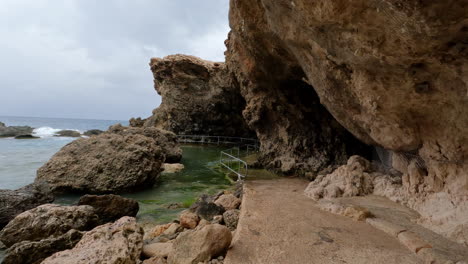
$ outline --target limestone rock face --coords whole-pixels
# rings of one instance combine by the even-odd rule
[[[98,216],[101,223],[114,222],[122,217],[127,216],[135,217],[139,210],[139,205],[137,201],[132,199],[126,198],[116,195],[84,195],[79,199],[78,205],[87,205],[92,206],[95,210],[95,212]]]
[[[165,130],[152,127],[137,128],[135,127],[127,127],[116,124],[118,125],[111,126],[107,132],[110,133],[122,135],[143,135],[150,138],[154,140],[156,144],[162,148],[165,155],[165,163],[177,163],[181,161],[182,155],[182,151],[178,144],[177,137],[173,132]]]
[[[91,206],[63,206],[52,204],[46,204],[22,213],[15,217],[4,229],[0,231],[0,240],[8,247],[16,243],[23,241],[38,241],[53,236],[59,236],[64,234],[73,229],[81,231],[90,230],[98,224],[98,218],[94,210]]]
[[[52,237],[38,241],[23,241],[15,244],[6,251],[6,255],[2,263],[3,264],[37,264],[46,258],[57,252],[73,248],[80,240],[84,234],[81,232],[73,229],[65,234],[57,237]]]
[[[132,190],[152,186],[162,170],[161,166],[165,159],[164,151],[153,138],[140,134],[127,132],[123,130],[119,133],[106,133],[88,138],[77,139],[64,147],[58,152],[44,165],[38,169],[36,180],[42,180],[48,182],[56,192],[69,191],[95,193],[112,193]]]
[[[233,236],[227,227],[217,224],[209,224],[199,230],[192,230],[181,233],[174,242],[174,249],[169,255],[168,260],[168,264],[197,264],[201,262],[205,262],[211,260],[212,258],[220,255],[227,250],[230,245]]]
[[[155,90],[162,96],[162,104],[153,111],[153,115],[145,121],[144,126],[153,126],[172,131],[177,134],[197,135],[251,136],[251,134],[245,123],[241,113],[244,108],[245,103],[239,92],[238,85],[227,70],[224,63],[218,63],[202,60],[196,57],[184,55],[173,55],[162,58],[152,58],[150,64],[154,77]],[[137,125],[142,125],[135,120],[131,123]]]
[[[77,245],[72,249],[56,253],[43,261],[42,264],[61,264],[65,263],[76,264],[101,263],[139,263],[139,260],[143,245],[143,229],[136,224],[136,219],[131,217],[123,217],[114,223],[110,223],[97,227],[86,233]]]
[[[36,207],[42,204],[49,203],[54,201],[54,197],[52,193],[48,184],[39,181],[14,191],[12,190],[0,190],[0,230],[11,221],[14,217],[23,212]]]
[[[451,237],[458,237],[456,229],[466,219],[466,204],[468,204],[468,25],[466,20],[467,1],[320,1],[293,0],[254,0],[254,1],[231,0],[230,23],[232,31],[228,40],[227,66],[236,76],[247,105],[244,114],[251,128],[255,128],[265,154],[264,159],[284,171],[303,162],[306,168],[316,169],[332,160],[343,161],[344,155],[336,155],[343,140],[341,126],[365,143],[380,146],[395,153],[394,163],[399,163],[399,170],[403,173],[403,188],[408,190],[413,200],[408,205],[420,212],[426,226]],[[403,158],[405,162],[395,162],[396,158]],[[410,169],[411,163],[418,163]]]

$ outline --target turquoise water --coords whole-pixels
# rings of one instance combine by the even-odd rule
[[[135,199],[140,203],[140,210],[137,217],[140,223],[166,223],[176,218],[177,214],[188,206],[199,196],[204,193],[213,194],[222,189],[228,188],[232,183],[223,174],[214,168],[219,156],[220,149],[216,147],[197,145],[187,145],[182,146],[183,152],[183,157],[181,162],[185,167],[183,171],[172,174],[162,174],[157,184],[151,188],[136,193],[122,194],[122,196]],[[66,195],[57,198],[56,203],[65,204],[70,204],[75,203],[78,199],[80,195]],[[178,203],[184,206],[182,208],[168,209],[169,204]]]

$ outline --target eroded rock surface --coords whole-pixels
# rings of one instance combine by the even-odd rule
[[[43,261],[42,264],[61,264],[65,263],[76,264],[103,263],[138,263],[143,246],[143,229],[136,224],[136,219],[131,217],[123,217],[114,223],[110,223],[97,227],[86,233],[77,245],[72,249],[56,253]]]
[[[49,203],[54,201],[54,197],[52,193],[48,184],[39,181],[14,191],[12,190],[0,190],[0,229],[7,225],[14,217],[23,212],[36,207],[42,204]]]
[[[241,114],[245,103],[239,92],[238,85],[231,76],[224,63],[219,63],[202,60],[196,57],[184,55],[172,55],[164,58],[152,58],[150,64],[154,77],[155,90],[162,96],[162,104],[153,111],[153,115],[144,122],[144,126],[153,126],[172,131],[177,134],[198,135],[250,136],[251,135]],[[137,119],[133,119],[131,123],[137,126],[143,125]]]
[[[139,205],[137,201],[132,199],[126,198],[116,195],[84,195],[79,199],[78,205],[87,205],[91,206],[95,209],[95,213],[99,216],[100,223],[104,223],[113,222],[125,216],[135,217],[139,210]]]
[[[95,213],[93,207],[85,205],[83,206],[63,206],[52,204],[45,204],[22,213],[15,217],[4,229],[0,231],[0,240],[8,247],[16,243],[23,241],[39,241],[46,238],[63,235],[72,229],[83,231],[89,230],[95,227],[98,223],[98,217]]]
[[[63,235],[56,237],[52,237],[38,241],[23,241],[15,244],[6,251],[6,254],[2,264],[37,264],[42,262],[46,258],[57,252],[73,248],[80,240],[84,233],[73,229]]]
[[[227,66],[235,73],[247,105],[244,114],[250,126],[255,129],[265,152],[264,161],[285,171],[297,166],[316,171],[329,162],[346,160],[343,149],[350,146],[349,141],[343,137],[342,126],[360,140],[394,152],[393,166],[403,173],[403,188],[408,191],[408,205],[421,213],[424,225],[459,241],[467,241],[463,238],[468,200],[468,106],[467,86],[468,78],[467,55],[468,23],[466,19],[467,1],[352,1],[260,0],[248,1],[232,0],[230,12],[231,35],[228,41]]]
[[[151,137],[147,136],[141,131],[127,130],[123,128],[88,138],[81,138],[74,141],[65,146],[37,171],[37,180],[42,180],[48,182],[55,192],[68,191],[98,193],[110,193],[135,190],[152,186],[162,170],[161,166],[165,159],[165,154],[158,141]]]

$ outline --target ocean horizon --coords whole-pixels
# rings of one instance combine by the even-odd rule
[[[8,126],[29,126],[34,128],[33,135],[39,137],[38,139],[28,139],[0,138],[0,189],[17,189],[33,182],[36,176],[36,171],[58,151],[64,146],[77,138],[59,137],[54,136],[58,131],[65,130],[74,130],[83,133],[92,129],[106,130],[111,126],[118,123],[124,125],[128,125],[128,121],[120,120],[110,120],[88,119],[66,118],[32,117],[14,116],[0,116],[0,122],[4,123]]]

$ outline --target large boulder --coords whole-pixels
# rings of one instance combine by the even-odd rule
[[[139,210],[139,205],[137,201],[132,199],[126,198],[116,195],[109,194],[111,195],[85,195],[81,197],[78,202],[78,205],[88,205],[92,206],[95,210],[95,212],[98,216],[101,223],[113,222],[125,216],[135,217]]]
[[[0,190],[0,230],[11,221],[14,217],[23,212],[36,207],[42,204],[49,203],[54,201],[54,197],[50,189],[49,185],[44,182],[39,181],[14,191],[12,190]]]
[[[206,262],[225,253],[230,245],[232,238],[231,232],[227,227],[217,224],[210,224],[198,230],[191,230],[181,233],[177,238],[173,244],[173,250],[168,257],[168,264],[197,264],[201,262]]]
[[[143,135],[148,137],[154,140],[157,145],[162,148],[163,152],[165,155],[165,163],[177,163],[181,161],[182,155],[182,151],[179,146],[177,136],[172,132],[165,130],[152,127],[136,128],[138,127],[127,127],[116,124],[118,125],[111,126],[107,132],[122,135]]]
[[[226,210],[228,210],[237,209],[241,203],[241,200],[232,194],[224,194],[220,196],[215,202],[216,205],[221,206]]]
[[[154,87],[162,99],[161,105],[153,111],[153,115],[144,121],[143,126],[151,127],[152,126],[172,131],[180,135],[218,135],[247,137],[252,135],[242,116],[245,103],[240,95],[239,86],[232,77],[224,63],[207,61],[192,56],[182,55],[172,55],[162,58],[152,58],[150,64],[154,77]],[[131,123],[136,126],[141,126],[142,121],[137,122],[134,118]]]
[[[46,204],[22,213],[17,216],[11,221],[0,232],[0,241],[9,247],[16,243],[23,241],[39,241],[46,238],[59,236],[64,234],[73,229],[80,231],[85,231],[93,228],[100,222],[93,207],[85,205],[83,206],[63,206],[52,204]]]
[[[135,218],[129,217],[123,217],[114,223],[110,223],[97,227],[86,233],[77,245],[72,249],[59,252],[45,259],[41,264],[61,264],[65,263],[70,264],[109,263],[139,263],[139,261],[143,246],[143,229],[137,223]]]
[[[161,172],[161,166],[165,158],[164,152],[153,138],[137,133],[125,134],[106,133],[92,137],[77,139],[64,147],[57,153],[44,165],[38,169],[36,181],[41,180],[48,182],[55,192],[66,191],[97,193],[108,193],[129,191],[152,186]]]
[[[52,237],[48,238],[38,241],[23,241],[15,244],[11,247],[7,249],[5,253],[5,257],[2,264],[39,264],[46,258],[57,252],[58,252],[73,248],[81,239],[84,233],[73,229],[63,235],[56,237]]]

